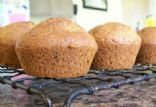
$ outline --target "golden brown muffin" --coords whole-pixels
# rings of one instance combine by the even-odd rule
[[[138,33],[142,39],[141,49],[140,49],[137,59],[137,63],[146,64],[156,64],[156,27],[147,27],[149,28],[145,28],[138,32]]]
[[[87,74],[90,68],[91,63],[95,54],[97,50],[97,45],[93,37],[89,34],[77,24],[67,19],[55,18],[53,19],[49,19],[41,23],[32,29],[31,31],[27,33],[17,42],[16,47],[16,52],[20,61],[22,67],[26,72],[28,74],[39,77],[61,78],[65,78],[76,77],[81,76]]]
[[[17,39],[18,39],[26,32],[30,30],[33,26],[34,25],[30,22],[16,22],[18,23],[14,23],[4,27],[1,27],[0,32],[0,64],[5,66],[10,67],[20,68],[20,64],[18,60],[17,56],[15,52],[15,46]]]
[[[141,41],[140,37],[137,34],[137,33],[132,30],[129,26],[121,24],[121,23],[114,22],[110,22],[103,25],[100,25],[94,28],[89,32],[95,39],[98,45],[98,50],[95,56],[94,60],[92,64],[92,68],[97,69],[108,69],[112,70],[117,69],[127,69],[132,68],[134,64],[140,47]]]

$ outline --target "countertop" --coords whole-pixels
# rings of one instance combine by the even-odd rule
[[[80,97],[76,100],[72,106],[73,107],[156,107],[156,79],[153,79],[147,82],[138,83],[134,85],[129,85],[123,86],[118,89],[113,89],[100,91],[91,96],[84,96]],[[44,107],[41,102],[39,97],[35,96],[31,96],[27,94],[21,90],[17,89],[17,90],[11,88],[10,86],[1,84],[0,87],[0,107]],[[61,102],[59,98],[55,99],[56,100],[58,101],[55,101],[60,103],[55,103],[55,107],[61,107]],[[53,93],[53,96],[57,95],[57,91],[56,93]]]

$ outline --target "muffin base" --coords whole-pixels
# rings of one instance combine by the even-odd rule
[[[95,69],[104,69],[113,70],[124,69],[128,69],[132,68],[135,62],[140,46],[139,44],[137,45],[133,44],[135,45],[127,44],[100,44],[100,45],[96,54],[94,60],[92,64],[92,68]]]
[[[67,78],[78,77],[84,75],[88,73],[94,56],[97,49],[88,47],[67,47],[55,46],[51,46],[50,49],[45,47],[46,48],[35,48],[37,47],[31,48],[16,48],[16,52],[20,61],[22,67],[25,71],[27,74],[32,75],[38,77],[58,78]]]
[[[137,63],[146,64],[156,64],[156,44],[142,44],[142,45],[137,58]]]
[[[6,67],[21,68],[19,61],[14,49],[14,46],[8,45],[4,44],[6,45],[0,43],[1,48],[0,51],[0,65],[6,66]]]

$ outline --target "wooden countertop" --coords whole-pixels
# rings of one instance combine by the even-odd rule
[[[129,85],[121,87],[118,89],[114,89],[102,91],[98,92],[92,96],[83,96],[78,98],[75,102],[72,107],[156,107],[156,79],[152,79],[151,81],[146,82],[138,83],[134,85]],[[10,87],[10,86],[1,84],[0,87],[0,107],[44,107],[41,102],[39,97],[35,96],[31,96],[27,94],[21,90],[15,90]],[[57,95],[57,92],[54,93],[50,92],[53,96]],[[61,100],[58,98],[62,96],[58,96],[59,97],[54,100],[57,100],[56,102],[60,102],[58,100]],[[59,103],[55,103],[59,105],[61,104]],[[58,107],[62,107],[60,106],[55,106]]]

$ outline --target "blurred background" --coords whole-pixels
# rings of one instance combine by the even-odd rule
[[[67,18],[71,19],[76,22],[85,29],[88,30],[96,26],[96,25],[103,24],[107,22],[121,22],[125,24],[130,25],[133,29],[138,30],[144,27],[151,26],[156,26],[156,0],[0,0],[0,26],[4,26],[14,22],[21,21],[28,21],[30,20],[36,23],[38,23],[48,18],[58,17]]]

